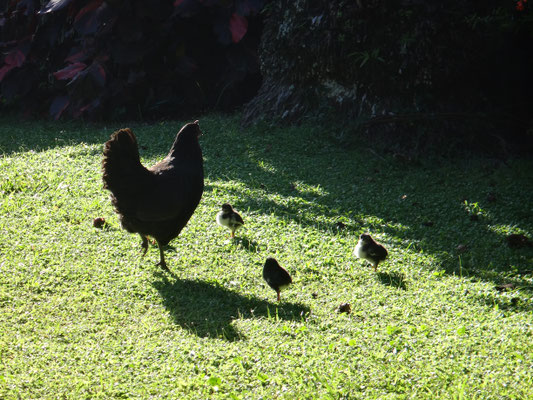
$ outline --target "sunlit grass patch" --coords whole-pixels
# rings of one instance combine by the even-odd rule
[[[122,230],[101,181],[101,144],[120,126],[82,126],[77,124],[8,122],[0,143],[0,398],[287,398],[531,398],[532,393],[533,249],[508,247],[506,235],[517,232],[533,239],[533,164],[528,160],[508,160],[507,165],[478,157],[468,160],[429,160],[407,168],[388,155],[375,157],[363,147],[341,148],[314,127],[254,127],[241,131],[238,118],[213,115],[200,118],[207,185],[197,211],[166,254],[173,276],[159,270],[157,248],[151,246],[144,259],[140,257],[140,238]],[[167,122],[153,125],[130,124],[138,139],[142,161],[151,165],[166,154],[182,122]],[[358,236],[367,231],[388,248],[389,256],[374,273],[368,263],[352,255]],[[262,279],[261,270],[267,256],[274,256],[292,275],[294,284],[282,294],[282,303]],[[245,224],[234,240],[214,221],[222,203],[229,202],[242,214]],[[106,218],[104,229],[93,228],[93,218]],[[351,303],[351,314],[338,312],[340,303]],[[496,290],[495,286],[512,282],[512,289]]]

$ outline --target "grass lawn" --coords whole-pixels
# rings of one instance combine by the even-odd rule
[[[475,156],[465,159],[432,158],[415,164],[356,145],[344,149],[314,126],[240,129],[238,118],[213,115],[201,118],[206,190],[197,211],[166,253],[170,275],[155,265],[159,258],[156,245],[140,258],[140,237],[123,231],[102,186],[100,166],[103,143],[120,124],[98,125],[0,120],[0,399],[117,398],[322,399],[358,398],[403,399],[533,399],[533,248],[511,249],[504,238],[511,232],[533,237],[533,161],[520,159],[501,161]],[[144,164],[151,164],[166,154],[182,121],[149,125],[133,124]],[[388,248],[389,257],[377,271],[351,255],[359,234],[367,231]],[[266,257],[273,256],[293,275],[293,286],[282,293],[281,304],[260,275]],[[246,225],[232,242],[228,231],[215,224],[215,216],[223,202],[229,202],[242,214]],[[105,217],[109,226],[100,230],[91,225],[95,217]],[[499,292],[494,285],[513,282],[517,288]],[[351,303],[351,315],[335,311],[344,302]]]

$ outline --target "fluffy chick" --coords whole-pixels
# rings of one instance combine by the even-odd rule
[[[388,253],[384,246],[374,240],[370,235],[366,234],[361,234],[358,242],[354,250],[354,254],[356,257],[364,259],[371,263],[376,273],[378,264],[387,257]]]
[[[278,303],[280,300],[280,294],[281,290],[287,287],[292,283],[292,279],[290,275],[287,270],[280,266],[276,259],[269,257],[266,261],[263,268],[263,278],[272,289],[276,291]]]
[[[239,229],[244,223],[242,218],[239,213],[235,211],[231,205],[226,203],[221,206],[222,210],[217,214],[216,218],[216,222],[220,225],[228,228],[231,232],[231,237],[234,238],[235,236],[235,231]]]

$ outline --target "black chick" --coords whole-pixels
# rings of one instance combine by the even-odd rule
[[[510,248],[516,249],[524,247],[533,247],[533,242],[529,238],[522,234],[511,234],[505,237]]]
[[[142,241],[143,256],[148,248],[148,235],[157,241],[160,253],[159,266],[168,271],[164,256],[163,247],[176,237],[186,225],[199,203],[203,193],[204,185],[203,160],[198,138],[202,134],[197,121],[187,124],[178,132],[168,155],[161,161],[148,169],[141,165],[136,137],[129,128],[122,129],[112,134],[110,139],[104,144],[104,156],[102,164],[104,188],[110,190],[113,207],[118,214],[123,228],[132,233],[139,233]]]
[[[374,271],[377,271],[377,267],[379,262],[383,261],[387,257],[388,253],[384,246],[374,240],[370,235],[366,234],[361,234],[358,242],[354,250],[354,254],[356,257],[364,259],[370,262],[374,268]]]
[[[277,295],[277,301],[280,302],[280,294],[281,290],[287,287],[292,283],[292,279],[287,270],[280,266],[278,262],[273,258],[269,257],[266,261],[263,268],[263,277],[269,286],[276,291]]]
[[[240,215],[240,214],[235,211],[230,204],[226,203],[221,206],[222,211],[218,212],[216,218],[216,222],[220,225],[228,228],[231,232],[231,237],[234,238],[235,236],[235,231],[241,227],[245,223]]]

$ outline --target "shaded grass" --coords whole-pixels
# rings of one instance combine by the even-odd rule
[[[519,159],[503,162],[479,157],[465,160],[430,159],[415,165],[369,151],[363,144],[342,149],[313,126],[239,129],[238,117],[206,116],[201,121],[207,187],[198,210],[166,255],[172,275],[162,273],[155,264],[159,257],[155,246],[141,259],[138,236],[123,232],[101,185],[100,167],[102,144],[118,126],[3,122],[0,137],[0,331],[0,398],[118,397],[129,398],[532,398],[532,304],[533,254],[530,248],[511,250],[504,241],[506,233],[533,234],[533,162]],[[165,155],[181,122],[134,126],[144,164],[151,164]],[[378,274],[351,254],[358,235],[368,231],[389,249],[389,259],[380,265]],[[275,293],[261,280],[261,269],[266,256],[275,256],[293,275],[294,285],[282,294],[282,304],[275,304]],[[234,241],[213,221],[221,203],[230,202],[242,213],[246,223]],[[494,284],[513,282],[519,289],[503,292],[495,291]],[[104,217],[109,225],[102,230],[91,227],[94,217]],[[343,302],[352,304],[352,314],[340,314],[334,311]]]

